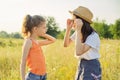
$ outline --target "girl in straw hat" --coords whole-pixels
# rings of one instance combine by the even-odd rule
[[[79,7],[72,11],[69,12],[72,14],[72,19],[68,19],[67,22],[67,26],[66,33],[64,39],[64,47],[66,47],[73,41],[75,41],[75,52],[76,56],[78,56],[80,60],[76,76],[75,80],[101,80],[101,70],[100,63],[98,59],[100,58],[99,50],[100,46],[100,41],[99,36],[96,32],[90,25],[92,22],[93,15],[91,11],[87,8],[82,6],[79,6]],[[73,26],[75,30],[75,31],[72,35],[70,38],[70,32]]]

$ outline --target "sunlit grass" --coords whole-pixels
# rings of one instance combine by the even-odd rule
[[[75,74],[77,67],[78,64],[77,64],[79,60],[74,57],[74,44],[71,44],[68,48],[64,48],[63,45],[63,41],[61,40],[57,40],[56,42],[50,45],[42,47],[43,49],[46,60],[47,70],[47,79],[50,80],[74,80]],[[0,80],[20,80],[19,68],[21,56],[21,48],[23,41],[24,40],[14,39],[0,39]],[[102,80],[120,80],[120,65],[119,67],[120,62],[119,57],[120,59],[120,41],[118,40],[101,40],[101,45],[100,52],[101,56],[100,60],[102,69]]]

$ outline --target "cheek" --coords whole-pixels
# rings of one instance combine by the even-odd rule
[[[39,28],[37,31],[37,34],[41,34],[42,32],[41,28],[40,30]]]
[[[42,29],[43,30],[39,30],[39,34],[43,34],[46,33],[46,30]]]

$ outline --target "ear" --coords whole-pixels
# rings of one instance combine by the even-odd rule
[[[33,27],[33,30],[36,31],[37,29],[37,27]]]

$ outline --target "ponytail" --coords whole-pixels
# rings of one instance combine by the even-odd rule
[[[32,27],[33,25],[32,16],[28,15],[26,15],[23,21],[22,29],[22,33],[25,38],[28,34],[29,33],[31,33]]]

